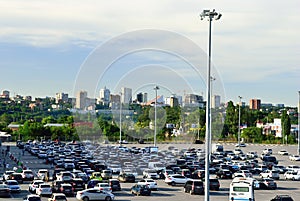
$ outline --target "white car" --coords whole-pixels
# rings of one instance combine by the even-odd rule
[[[262,178],[271,178],[277,180],[279,180],[280,176],[279,177],[279,172],[275,170],[266,170],[262,172],[258,175]]]
[[[159,179],[159,176],[156,170],[154,169],[147,169],[143,171],[143,178],[155,179]]]
[[[284,173],[284,178],[287,180],[300,180],[300,172],[290,171],[288,171]]]
[[[151,190],[157,190],[158,186],[157,187],[157,182],[156,182],[152,179],[144,179],[140,180],[137,184],[143,185],[147,185]]]
[[[272,154],[273,152],[271,148],[267,148],[263,150],[263,153],[266,154]]]
[[[95,188],[102,191],[110,192],[111,194],[112,190],[111,186],[107,183],[99,183],[93,188]]]
[[[29,185],[29,192],[34,193],[36,192],[36,188],[40,185],[38,184],[41,184],[45,182],[42,180],[33,180]]]
[[[173,174],[175,175],[169,175],[169,176],[165,178],[165,183],[167,183],[169,185],[173,185],[173,186],[177,184],[185,184],[188,179],[189,178],[187,178],[183,176],[178,174]]]
[[[39,185],[36,189],[36,194],[40,196],[48,196],[52,195],[52,189],[50,185],[46,183],[43,183]]]
[[[300,161],[300,156],[298,155],[290,155],[289,158],[291,161]]]
[[[9,180],[9,176],[13,173],[14,173],[14,171],[8,170],[9,171],[5,171],[5,173],[3,175],[3,181],[8,180]]]
[[[240,170],[236,172],[233,174],[234,179],[235,177],[239,177],[248,178],[248,177],[252,178],[252,173],[248,170]]]
[[[47,173],[48,175],[48,170],[46,169],[39,169],[37,175],[38,179],[42,179],[41,180],[45,179],[46,175]]]
[[[288,155],[288,152],[285,150],[281,150],[277,152],[279,153],[277,154],[282,155]]]
[[[292,171],[296,172],[300,171],[300,166],[294,165],[288,165],[286,169],[288,170],[286,171]]]

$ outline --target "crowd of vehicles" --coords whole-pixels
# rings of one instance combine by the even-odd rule
[[[159,191],[159,187],[156,180],[160,179],[170,186],[182,186],[184,193],[205,195],[204,189],[205,181],[205,168],[204,151],[200,149],[190,148],[177,151],[175,147],[169,147],[168,150],[149,149],[133,147],[129,148],[122,146],[105,146],[76,143],[67,144],[55,142],[46,142],[40,143],[28,142],[24,144],[24,149],[29,153],[48,164],[53,164],[53,172],[46,169],[41,169],[35,173],[29,169],[23,170],[19,174],[11,170],[6,171],[2,176],[4,183],[8,188],[11,194],[19,191],[17,187],[10,187],[9,183],[13,181],[18,184],[24,181],[30,182],[28,189],[29,193],[41,196],[46,196],[55,200],[54,196],[63,195],[66,197],[74,197],[79,200],[94,200],[95,196],[99,196],[105,200],[111,200],[115,199],[114,191],[122,191],[122,182],[131,183],[130,193],[137,195],[151,195],[151,191]],[[260,156],[255,152],[243,153],[242,147],[236,147],[232,150],[224,150],[223,146],[219,144],[215,144],[211,159],[209,187],[210,190],[219,191],[221,187],[218,179],[225,179],[232,180],[230,186],[229,199],[234,200],[241,199],[241,195],[250,199],[254,200],[254,190],[259,189],[276,189],[277,185],[276,180],[280,178],[281,173],[286,180],[299,180],[300,168],[296,165],[290,165],[285,168],[278,164],[278,160],[272,153],[272,149],[265,149]],[[40,152],[46,153],[47,157],[38,156]],[[3,192],[8,191],[4,187]],[[111,167],[115,168],[114,172]]]

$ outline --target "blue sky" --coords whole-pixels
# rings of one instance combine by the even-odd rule
[[[300,2],[296,0],[285,1],[233,0],[224,1],[220,0],[187,1],[161,0],[142,1],[134,0],[124,2],[115,0],[108,1],[89,0],[85,1],[73,0],[60,1],[54,0],[29,0],[23,1],[11,0],[9,1],[0,1],[0,67],[1,73],[0,90],[9,90],[12,94],[31,95],[35,97],[54,96],[56,92],[65,92],[73,96],[78,78],[83,77],[88,81],[93,72],[86,75],[82,72],[94,57],[107,58],[113,52],[98,52],[112,41],[121,42],[115,39],[120,38],[136,31],[148,29],[162,30],[182,36],[180,40],[174,40],[166,35],[151,35],[151,39],[135,37],[132,33],[126,43],[121,43],[110,49],[115,53],[128,46],[133,47],[137,44],[148,44],[150,49],[149,41],[156,41],[154,46],[175,48],[181,55],[169,54],[164,51],[158,51],[141,50],[121,57],[112,63],[109,68],[101,66],[101,61],[95,60],[94,67],[109,69],[101,76],[95,73],[95,83],[89,94],[97,94],[98,89],[106,86],[110,88],[113,93],[118,93],[122,84],[132,88],[134,92],[144,91],[153,94],[153,85],[158,84],[171,94],[196,93],[202,93],[205,97],[205,55],[208,44],[208,22],[200,20],[199,15],[203,9],[215,9],[223,14],[221,20],[213,22],[213,40],[212,44],[213,74],[217,79],[213,83],[213,94],[221,94],[223,102],[229,100],[238,101],[238,96],[242,96],[247,104],[251,98],[261,99],[263,103],[283,104],[296,107],[300,82],[300,42],[299,38]],[[190,40],[201,49],[195,54],[183,43],[182,38]],[[185,63],[184,58],[191,62],[200,60],[198,71]]]

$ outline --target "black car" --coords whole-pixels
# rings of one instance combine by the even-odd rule
[[[109,179],[109,184],[112,189],[112,191],[121,191],[121,186],[119,180],[115,179]]]
[[[127,182],[134,183],[135,181],[135,176],[133,174],[125,173],[121,173],[120,175],[119,173],[118,180],[122,182]]]
[[[220,170],[216,172],[216,176],[217,178],[226,179],[232,179],[232,172],[230,170],[226,169],[220,169]]]
[[[218,179],[216,179],[210,178],[209,180],[210,188],[208,189],[213,190],[219,191],[220,187],[220,183]],[[205,182],[204,177],[203,180],[202,178],[203,182]]]
[[[9,177],[10,180],[15,180],[20,184],[24,183],[23,182],[23,178],[21,173],[15,173],[17,172],[10,174]]]
[[[272,199],[270,200],[273,201],[295,201],[292,199],[293,198],[288,195],[277,195]]]
[[[67,183],[62,183],[64,184],[60,184],[60,187],[58,193],[62,193],[66,195],[67,196],[74,196],[74,190],[71,184]]]
[[[146,195],[150,196],[151,194],[151,190],[147,185],[143,185],[135,184],[135,185],[131,187],[130,191],[132,194],[139,195]]]
[[[193,179],[189,180],[185,183],[185,184],[183,188],[184,188],[184,192],[186,193],[195,194],[202,194],[203,196],[204,192],[204,185],[202,180],[198,180]]]
[[[102,183],[103,181],[97,179],[94,179],[90,180],[87,184],[87,188],[94,188],[98,183]]]
[[[259,178],[261,179],[256,179],[259,181],[260,189],[271,189],[275,190],[277,188],[277,184],[273,179],[267,178]]]
[[[85,182],[80,178],[73,178],[71,182],[70,183],[72,186],[75,192],[76,191],[80,191],[85,189]]]

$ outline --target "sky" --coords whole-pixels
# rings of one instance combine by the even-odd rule
[[[159,95],[167,96],[171,94],[182,95],[189,93],[197,93],[206,96],[208,37],[209,21],[200,19],[199,14],[205,9],[214,9],[223,15],[220,20],[212,22],[212,76],[216,79],[211,83],[212,95],[220,95],[222,102],[232,101],[237,103],[242,96],[242,101],[248,104],[250,99],[261,99],[262,103],[283,104],[287,106],[297,106],[300,83],[300,25],[300,2],[296,0],[283,1],[275,0],[262,1],[258,0],[203,0],[199,1],[189,0],[182,1],[174,0],[134,0],[122,1],[88,0],[84,1],[76,0],[40,0],[0,0],[0,90],[9,90],[12,96],[17,94],[38,97],[54,96],[58,92],[63,92],[75,97],[77,90],[87,90],[90,96],[98,96],[100,88],[108,87],[112,93],[119,93],[122,86],[132,88],[134,93],[145,92],[154,97],[153,86],[160,85]]]

